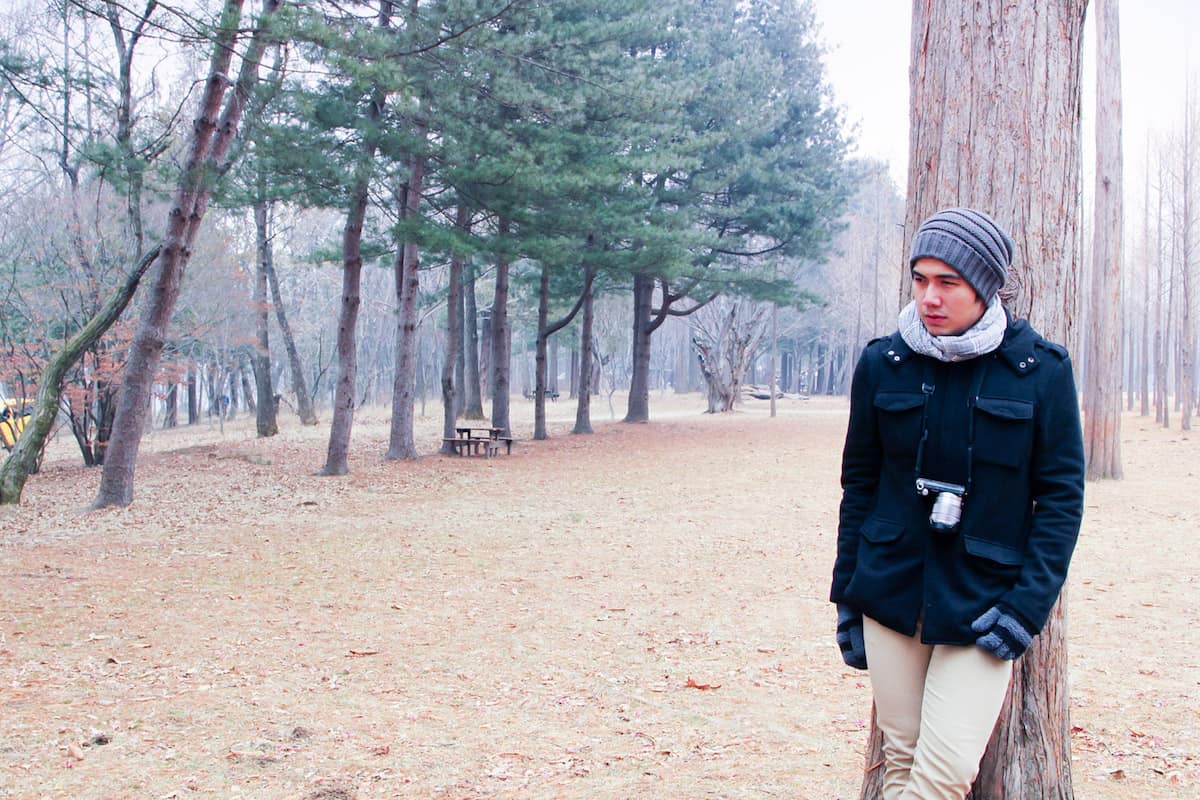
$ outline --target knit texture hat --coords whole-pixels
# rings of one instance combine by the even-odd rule
[[[910,268],[919,258],[930,257],[940,260],[955,269],[975,290],[984,301],[988,302],[1006,282],[1013,251],[1013,242],[1001,227],[985,213],[966,208],[954,208],[940,211],[930,217],[921,225],[913,239],[910,260]]]

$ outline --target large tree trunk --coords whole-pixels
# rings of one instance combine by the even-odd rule
[[[244,110],[257,79],[259,65],[267,43],[265,35],[267,21],[277,7],[279,0],[269,0],[245,54],[237,82],[229,92],[227,74],[235,48],[243,0],[227,0],[221,17],[210,68],[183,171],[169,215],[154,285],[131,344],[118,398],[116,417],[94,508],[124,506],[132,502],[135,464],[149,404],[150,391],[165,343],[167,327],[177,301],[184,272],[212,190],[212,173],[221,171]]]
[[[90,321],[65,344],[63,348],[48,361],[38,384],[38,396],[31,419],[27,422],[22,434],[0,468],[0,504],[16,504],[20,502],[22,491],[29,475],[37,470],[44,447],[59,411],[64,376],[84,353],[88,351],[119,318],[134,295],[141,279],[150,266],[160,256],[160,248],[155,246],[143,256],[119,289]]]
[[[1123,478],[1120,452],[1121,382],[1120,362],[1121,273],[1123,230],[1123,169],[1121,139],[1122,122],[1121,101],[1119,27],[1117,0],[1096,0],[1097,61],[1096,170],[1093,229],[1092,270],[1083,407],[1084,437],[1088,480]]]
[[[495,292],[491,318],[491,365],[492,427],[499,429],[507,436],[511,435],[509,411],[510,401],[511,343],[508,319],[509,268],[508,255],[502,252],[496,261]],[[498,235],[503,248],[509,230],[509,221],[501,219]]]
[[[576,421],[572,432],[576,434],[589,434],[593,432],[590,420],[590,401],[595,387],[592,382],[593,362],[594,296],[594,272],[589,264],[585,268],[585,281],[586,287],[583,302],[583,316],[581,321],[579,367],[578,373]]]
[[[652,328],[652,301],[656,281],[654,277],[640,273],[635,275],[633,291],[634,302],[632,358],[632,371],[627,410],[624,422],[649,422],[649,381]]]
[[[255,278],[254,296],[256,327],[256,340],[253,367],[257,397],[256,412],[256,427],[258,437],[275,436],[278,432],[278,427],[271,374],[269,336],[268,265],[273,259],[269,225],[269,207],[266,201],[256,201],[254,208],[258,256]]]
[[[318,473],[324,475],[343,475],[349,473],[348,454],[355,407],[355,391],[357,376],[357,351],[356,328],[361,299],[361,280],[362,260],[361,247],[362,231],[369,198],[368,193],[371,169],[375,151],[375,143],[373,139],[364,144],[364,162],[360,167],[361,172],[352,194],[351,204],[343,232],[343,285],[337,339],[338,374],[336,378],[332,418],[325,464]],[[382,109],[383,94],[377,92],[369,113],[376,114]]]
[[[1047,4],[1027,0],[1014,4],[994,0],[965,4],[952,0],[913,2],[909,184],[905,250],[921,220],[940,208],[962,205],[988,210],[1013,236],[1016,248],[1011,285],[1003,294],[1015,315],[1027,316],[1046,337],[1073,347],[1078,281],[1077,227],[1080,165],[1080,52],[1086,0],[1068,0]],[[1012,687],[974,788],[972,800],[1066,800],[1072,797],[1064,616],[1060,601],[1040,636],[1016,666]],[[861,798],[880,797],[880,734],[873,725]]]
[[[414,438],[414,421],[417,348],[417,333],[419,322],[419,260],[418,246],[410,233],[401,247],[396,268],[396,285],[398,310],[395,372],[392,399],[392,410],[389,447],[385,457],[390,460],[418,458]],[[418,213],[424,177],[425,161],[424,156],[414,156],[408,182],[403,191],[402,220],[412,220]],[[417,132],[419,140],[425,134],[422,126]]]
[[[343,261],[343,287],[337,339],[338,373],[335,385],[333,411],[325,463],[318,475],[343,475],[349,473],[348,454],[356,404],[355,393],[358,368],[356,326],[361,301],[362,233],[369,200],[369,188],[374,169],[379,136],[378,123],[382,116],[387,95],[376,85],[366,112],[368,133],[364,136],[361,155],[357,165],[342,241]],[[392,7],[390,0],[381,0],[377,20],[380,27],[389,26]]]

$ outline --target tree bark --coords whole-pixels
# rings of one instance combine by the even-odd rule
[[[940,208],[963,205],[988,210],[1013,236],[1016,252],[1010,285],[1002,294],[1014,314],[1027,317],[1048,338],[1074,348],[1078,276],[1077,228],[1080,164],[1080,54],[1086,0],[1067,0],[1051,4],[989,0],[967,4],[949,0],[926,0],[913,3],[909,185],[904,252],[921,220]],[[973,790],[972,800],[1069,800],[1072,796],[1064,618],[1061,599],[1042,632],[1015,668],[1012,688]],[[873,725],[861,795],[864,800],[880,797],[880,733]]]
[[[400,249],[396,267],[397,317],[396,360],[392,399],[392,411],[389,447],[385,457],[389,460],[412,460],[418,457],[414,437],[414,419],[418,325],[420,321],[418,305],[419,291],[419,250],[411,234]],[[402,220],[412,220],[418,215],[426,161],[423,156],[414,156],[408,182],[402,194],[403,199]],[[417,130],[418,139],[424,138],[425,128],[421,126]]]
[[[478,313],[475,290],[475,269],[472,261],[468,260],[464,265],[464,313],[463,317],[464,335],[465,372],[463,385],[464,403],[462,416],[466,419],[481,420],[485,418],[482,405],[480,352]]]
[[[219,24],[211,64],[184,168],[169,215],[155,282],[134,336],[118,396],[116,417],[94,508],[127,505],[132,502],[135,464],[149,406],[149,394],[165,342],[166,330],[179,295],[183,275],[212,190],[213,174],[222,168],[250,94],[257,79],[259,65],[267,44],[265,34],[267,22],[277,7],[279,0],[268,0],[243,59],[242,68],[232,92],[227,91],[229,69],[236,42],[243,0],[227,0]]]
[[[442,368],[441,381],[443,405],[443,439],[454,438],[461,395],[461,383],[455,380],[461,373],[462,336],[463,330],[462,318],[462,279],[464,258],[455,252],[450,259],[448,284],[446,357]],[[456,226],[461,230],[469,227],[470,213],[468,207],[460,205],[456,217]],[[448,455],[454,453],[454,448],[447,442],[443,442],[440,452]]]
[[[380,134],[378,126],[387,97],[380,87],[374,86],[366,114],[366,132],[363,138],[361,155],[357,165],[346,222],[343,231],[343,287],[337,339],[338,374],[335,385],[333,410],[325,465],[317,474],[329,476],[342,475],[349,473],[348,454],[356,404],[355,397],[358,364],[356,328],[359,309],[361,304],[362,232],[369,200],[369,188],[375,165],[375,158]],[[378,23],[381,28],[389,26],[392,7],[390,0],[380,0]]]
[[[511,343],[508,319],[509,262],[507,253],[501,252],[496,262],[495,291],[491,319],[491,357],[492,379],[491,385],[492,405],[492,427],[499,429],[507,436],[511,435],[509,414],[510,396]],[[501,219],[498,234],[502,249],[505,245],[509,229],[509,221]]]
[[[119,318],[134,295],[142,277],[160,255],[160,247],[155,246],[144,255],[131,272],[123,284],[94,317],[70,339],[58,353],[48,361],[41,377],[34,411],[21,436],[0,467],[0,504],[19,504],[27,477],[36,471],[47,439],[58,414],[64,376],[84,353],[88,351]]]
[[[593,362],[594,298],[594,272],[589,263],[585,268],[585,283],[587,288],[584,293],[580,334],[579,368],[577,378],[577,396],[576,421],[572,432],[576,434],[593,434],[590,418],[590,401],[595,387],[592,382]]]
[[[1123,258],[1123,168],[1121,138],[1122,125],[1120,69],[1119,20],[1117,0],[1095,0],[1095,18],[1097,35],[1096,134],[1096,182],[1094,198],[1092,269],[1089,322],[1087,328],[1087,353],[1083,399],[1084,439],[1088,479],[1121,479],[1123,475],[1120,453],[1121,408],[1120,333],[1121,309],[1121,265]]]
[[[652,301],[656,281],[654,277],[639,273],[634,276],[633,297],[634,301],[632,359],[632,370],[627,412],[623,422],[636,423],[649,422],[649,381],[652,329]]]
[[[265,263],[267,277],[271,295],[271,304],[274,308],[276,321],[284,341],[285,350],[287,354],[292,387],[296,396],[296,409],[302,425],[307,426],[316,425],[318,420],[295,342],[287,317],[283,302],[277,274],[272,259]]]
[[[252,363],[257,396],[256,413],[256,428],[258,437],[276,436],[278,431],[270,362],[269,325],[270,307],[268,296],[268,265],[273,259],[270,229],[270,210],[267,202],[260,200],[255,203],[253,211],[255,220],[258,256],[255,277],[254,297],[256,328],[256,338],[254,358]]]

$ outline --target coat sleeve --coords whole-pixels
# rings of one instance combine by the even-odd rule
[[[874,410],[875,381],[872,376],[870,359],[872,351],[869,345],[858,359],[852,382],[849,423],[843,451],[841,475],[842,496],[839,513],[837,548],[830,599],[834,602],[840,602],[854,572],[861,528],[873,505],[881,467],[881,450]]]
[[[1046,356],[1055,371],[1047,385],[1035,434],[1035,447],[1030,474],[1033,508],[1032,525],[1026,542],[1021,572],[1015,585],[1001,600],[1001,604],[1040,633],[1065,581],[1081,524],[1083,508],[1085,464],[1078,400],[1070,359],[1064,355],[1060,358]]]

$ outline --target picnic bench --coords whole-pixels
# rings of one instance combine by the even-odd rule
[[[499,453],[500,446],[504,444],[506,454],[511,454],[513,437],[504,435],[505,431],[501,428],[470,426],[455,427],[456,437],[443,438],[443,443],[448,445],[455,454],[460,456],[473,455],[482,455],[489,458]]]
[[[548,388],[544,390],[544,396],[554,402],[555,402],[560,398],[560,393],[556,390]],[[527,389],[522,392],[526,400],[531,400],[535,398],[536,394],[534,390]]]

